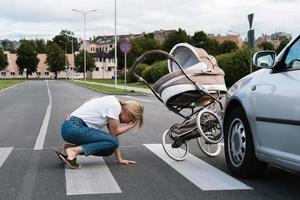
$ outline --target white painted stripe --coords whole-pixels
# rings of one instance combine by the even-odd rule
[[[153,101],[152,100],[148,100],[136,97],[130,96],[123,96],[123,97],[135,100],[148,103],[152,103]]]
[[[66,181],[66,185],[67,195],[75,195],[92,194],[115,193],[122,193],[121,190],[102,157],[91,156],[87,157],[83,156],[79,156],[77,162],[81,165],[81,169],[70,169],[66,167],[65,171]]]
[[[48,104],[47,108],[42,125],[40,129],[39,134],[37,138],[35,143],[34,150],[42,150],[43,148],[44,142],[46,135],[49,122],[51,112],[52,104],[52,99],[50,90],[48,82],[48,80],[46,80],[47,89],[48,89],[49,104]]]
[[[212,166],[198,158],[190,154],[187,157],[184,161],[179,162],[173,160],[167,156],[163,149],[161,144],[144,144],[145,146],[163,160],[173,168],[202,190],[248,190],[252,189],[252,188],[241,182],[228,175],[220,170]]]
[[[5,161],[6,160],[13,149],[13,147],[7,147],[3,148],[0,148],[0,167],[2,166]]]

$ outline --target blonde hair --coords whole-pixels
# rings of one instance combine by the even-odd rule
[[[128,111],[132,116],[134,118],[134,122],[137,123],[138,123],[138,127],[140,128],[142,127],[144,123],[143,116],[144,106],[136,101],[129,100],[127,101],[122,101],[120,102],[122,106],[123,109]]]

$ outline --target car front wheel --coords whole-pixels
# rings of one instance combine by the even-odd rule
[[[252,178],[257,177],[263,175],[264,171],[266,167],[266,164],[256,159],[255,150],[253,143],[252,134],[245,112],[240,106],[237,106],[232,109],[226,118],[226,120],[224,123],[224,134],[225,154],[227,165],[230,171],[235,175],[241,178]]]

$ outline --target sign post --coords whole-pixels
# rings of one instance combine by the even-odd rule
[[[127,75],[126,77],[127,67],[127,53],[128,53],[132,50],[132,46],[131,42],[127,39],[125,39],[121,41],[120,45],[120,49],[123,54],[124,52],[125,71],[125,82],[124,87],[126,91]]]
[[[254,16],[254,13],[252,13],[248,15],[249,29],[247,37],[248,37],[248,47],[252,49],[253,47],[254,49],[255,43],[255,34],[254,29],[252,29],[253,20]],[[250,73],[252,73],[252,59],[251,50],[250,53]]]

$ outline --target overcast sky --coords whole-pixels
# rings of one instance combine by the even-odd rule
[[[203,31],[207,33],[212,33],[224,35],[230,33],[229,30],[240,33],[244,38],[249,27],[247,16],[250,13],[254,13],[253,27],[256,32],[256,37],[263,33],[270,34],[279,31],[291,33],[295,36],[300,33],[300,14],[299,10],[300,6],[300,0],[117,0],[117,34],[122,34],[148,32],[161,29],[176,29],[181,28],[185,30],[191,35],[196,31]],[[51,39],[63,29],[74,31],[75,36],[83,38],[83,15],[72,11],[72,9],[87,11],[87,10],[98,9],[98,11],[87,14],[86,34],[87,38],[97,35],[114,35],[114,0],[0,0],[0,40],[5,38],[18,40],[24,38],[28,39],[37,38]]]

